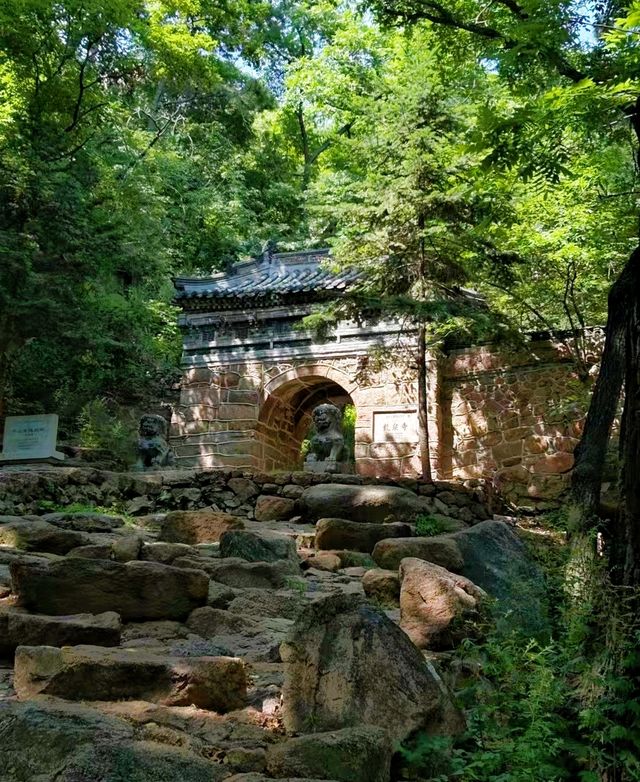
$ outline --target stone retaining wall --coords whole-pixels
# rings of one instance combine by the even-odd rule
[[[499,493],[516,505],[543,508],[548,501],[556,498],[567,488],[574,461],[573,452],[581,436],[591,384],[579,380],[567,345],[558,341],[540,340],[519,351],[483,347],[469,348],[455,352],[442,363],[440,376],[441,436],[439,449],[441,470],[440,475],[448,479],[490,478]],[[588,364],[595,366],[599,358],[603,333],[594,332],[589,335],[591,346],[587,359]]]
[[[243,470],[185,471],[140,474],[108,472],[77,467],[0,472],[0,515],[43,514],[75,503],[115,509],[136,516],[178,509],[212,508],[242,517],[262,520],[291,518],[299,512],[297,501],[306,487],[322,483],[347,483],[353,485],[393,485],[408,489],[418,494],[432,496],[439,512],[465,521],[480,520],[502,509],[489,484],[483,481],[470,481],[465,484],[441,482],[426,484],[410,479],[391,481],[352,475],[328,475],[300,472],[263,473]]]

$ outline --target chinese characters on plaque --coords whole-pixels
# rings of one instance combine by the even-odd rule
[[[56,443],[58,423],[58,416],[53,414],[45,415],[17,416],[8,416],[5,421],[2,452],[0,456],[0,462],[14,462],[52,459],[61,460],[65,458],[63,454],[56,450]]]
[[[413,443],[418,441],[418,423],[416,411],[405,411],[403,412],[374,412],[373,417],[373,441],[377,443],[384,442],[407,443]]]

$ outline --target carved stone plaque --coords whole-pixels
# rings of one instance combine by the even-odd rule
[[[11,461],[51,459],[64,459],[64,455],[56,450],[56,442],[58,423],[58,416],[54,414],[46,415],[12,416],[6,417],[3,441],[3,450],[0,456],[0,461]]]
[[[373,441],[377,443],[387,442],[404,443],[409,443],[418,442],[418,426],[417,411],[378,412],[374,412],[373,417]]]

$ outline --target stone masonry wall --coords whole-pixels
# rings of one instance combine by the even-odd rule
[[[351,354],[335,357],[250,362],[186,368],[179,405],[172,420],[171,441],[177,453],[179,468],[231,468],[267,471],[301,468],[300,443],[307,434],[312,407],[326,399],[340,404],[350,400],[356,406],[355,448],[356,472],[360,475],[393,478],[420,474],[417,441],[376,435],[375,415],[388,413],[415,414],[417,399],[415,374],[400,357],[373,369],[368,355]],[[539,339],[516,351],[489,346],[460,349],[445,357],[429,356],[429,430],[433,473],[442,480],[488,479],[516,506],[543,507],[547,500],[555,500],[568,484],[574,449],[581,434],[589,389],[577,377],[567,344]],[[589,364],[596,365],[604,336],[598,331],[590,333]]]
[[[312,405],[335,398],[350,399],[356,408],[355,455],[358,474],[393,477],[418,474],[419,464],[415,443],[375,442],[373,435],[373,413],[415,410],[416,389],[415,380],[407,370],[399,366],[373,371],[363,371],[363,357],[346,356],[320,360],[295,360],[273,363],[259,361],[220,366],[188,368],[184,373],[180,402],[174,413],[171,429],[171,443],[177,453],[178,467],[211,469],[225,467],[266,470],[301,468],[300,444],[308,429],[309,415]],[[437,460],[435,429],[432,459]],[[305,399],[309,401],[310,408],[305,408]]]
[[[444,476],[451,479],[488,478],[508,500],[520,506],[540,507],[545,501],[554,499],[567,487],[574,460],[573,451],[581,435],[589,390],[578,378],[567,347],[560,343],[541,341],[530,344],[529,349],[516,352],[482,347],[457,351],[442,364],[441,403],[445,410],[440,447]],[[591,363],[595,364],[599,355],[600,334],[592,337]]]
[[[304,472],[281,472],[269,474],[248,470],[174,471],[146,473],[117,473],[82,467],[52,468],[0,471],[0,515],[44,514],[76,503],[107,508],[137,516],[159,513],[171,510],[190,510],[210,508],[242,517],[260,520],[290,519],[299,513],[298,500],[306,487],[328,482],[361,485],[384,484],[398,486],[433,499],[434,511],[468,522],[486,519],[502,508],[489,483],[475,480],[465,484],[441,482],[426,484],[406,478],[393,481],[353,475],[327,475]]]

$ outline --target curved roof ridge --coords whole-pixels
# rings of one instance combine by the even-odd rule
[[[316,297],[326,292],[335,295],[345,290],[359,278],[359,272],[355,268],[340,269],[334,272],[322,264],[331,256],[328,247],[301,251],[265,254],[261,257],[238,263],[228,270],[207,276],[176,276],[173,281],[177,292],[176,299],[186,304],[189,299],[240,299],[266,295],[307,294]]]

